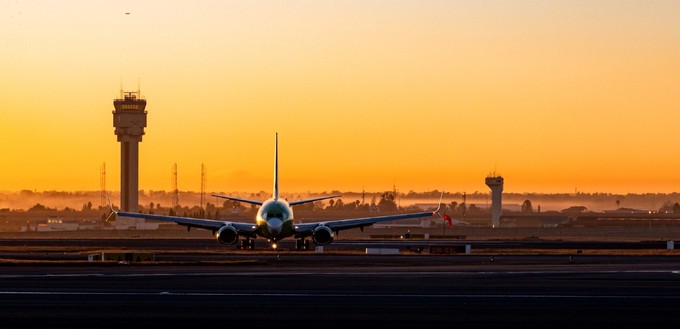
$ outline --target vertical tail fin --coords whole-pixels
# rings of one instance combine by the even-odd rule
[[[278,133],[279,132],[275,133],[275,158],[274,179],[273,194],[272,196],[276,201],[279,197],[278,176]]]

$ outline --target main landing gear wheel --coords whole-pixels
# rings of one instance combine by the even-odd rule
[[[297,239],[296,242],[296,250],[309,250],[310,245],[310,241],[305,239]]]
[[[239,249],[244,250],[253,250],[255,246],[254,240],[252,239],[243,239],[245,240],[241,240],[239,245]]]

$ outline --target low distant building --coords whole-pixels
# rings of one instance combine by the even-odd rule
[[[37,225],[36,230],[38,232],[43,232],[64,231],[73,231],[78,230],[80,224],[76,223],[65,223],[62,217],[49,217],[46,223],[41,223]]]
[[[604,210],[601,212],[606,213],[610,213],[629,214],[638,214],[651,213],[651,211],[647,210],[634,209],[630,208],[617,208],[619,209],[609,210]]]
[[[153,223],[141,222],[129,221],[117,219],[114,226],[116,230],[158,230],[160,223]]]
[[[519,227],[557,227],[561,225],[565,225],[571,223],[571,218],[569,215],[558,213],[506,213],[500,217],[500,226],[508,228]]]

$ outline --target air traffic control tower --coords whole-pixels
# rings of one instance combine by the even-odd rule
[[[121,210],[131,212],[138,212],[138,175],[139,143],[142,139],[146,125],[147,112],[145,110],[146,104],[146,100],[141,98],[140,91],[134,92],[125,92],[121,91],[120,99],[114,99],[113,123],[118,142],[121,142],[121,186],[120,190],[121,202]]]
[[[502,195],[504,180],[502,176],[501,176],[494,173],[487,176],[485,180],[485,184],[491,189],[492,193],[492,202],[491,206],[492,214],[492,227],[496,228],[500,226],[500,218],[502,210]]]

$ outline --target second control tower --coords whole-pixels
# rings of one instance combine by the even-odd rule
[[[114,99],[113,123],[118,142],[121,142],[121,210],[131,212],[138,212],[138,171],[139,149],[138,145],[142,140],[147,120],[146,104],[146,100],[141,98],[140,91],[134,92],[125,92],[121,91],[120,99]]]
[[[496,228],[500,226],[500,218],[502,210],[502,195],[504,180],[502,176],[492,173],[485,178],[485,184],[491,189],[492,193],[492,203],[491,207],[492,215],[492,227]]]

